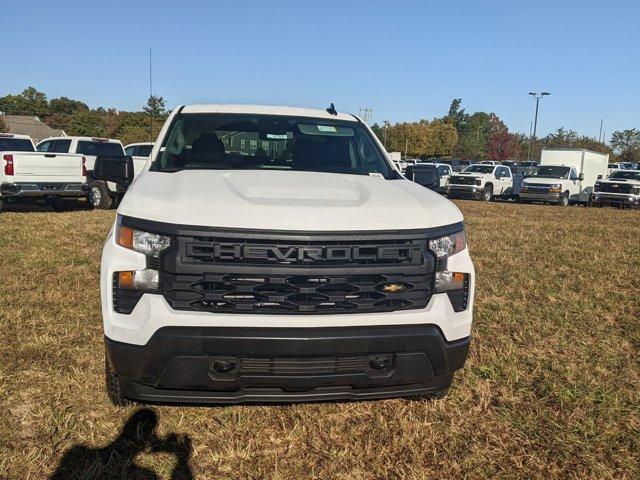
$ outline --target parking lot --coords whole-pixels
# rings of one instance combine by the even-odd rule
[[[104,392],[102,330],[98,281],[101,248],[114,217],[114,211],[4,212],[0,225],[0,337],[0,407],[0,478],[45,478],[60,467],[61,478],[72,478],[73,466],[84,458],[92,459],[84,478],[101,478],[99,461],[122,466],[132,459],[167,476],[177,461],[186,462],[196,478],[449,478],[493,476],[531,478],[639,478],[637,455],[640,448],[640,371],[636,352],[640,343],[640,276],[640,212],[634,210],[599,209],[457,201],[466,218],[470,246],[478,274],[472,345],[469,360],[455,380],[448,397],[440,401],[404,400],[232,407],[152,407],[158,419],[157,436],[173,446],[164,450],[151,442],[136,450],[108,447],[103,456],[85,453],[111,445],[129,417],[143,407],[112,408]],[[134,445],[134,437],[119,436]]]

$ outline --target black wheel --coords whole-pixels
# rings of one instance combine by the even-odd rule
[[[569,195],[566,193],[565,193],[561,195],[558,201],[558,205],[562,207],[565,207],[569,205]]]
[[[485,187],[482,193],[481,200],[483,201],[487,201],[487,202],[491,200],[493,196],[492,189],[492,187],[490,186],[485,186]]]
[[[87,200],[90,206],[95,209],[107,209],[111,208],[112,204],[112,200],[109,193],[106,183],[102,181],[92,180],[89,184],[89,192],[87,196]]]
[[[124,406],[131,405],[133,402],[122,395],[119,378],[111,369],[105,354],[105,384],[108,397],[112,404],[116,406]]]

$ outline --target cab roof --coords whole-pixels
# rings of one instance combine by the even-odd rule
[[[324,110],[294,107],[278,106],[231,104],[194,104],[183,106],[182,113],[188,114],[195,113],[217,113],[240,114],[271,115],[275,115],[316,118],[357,122],[358,120],[354,115],[338,112],[337,115],[333,115]]]

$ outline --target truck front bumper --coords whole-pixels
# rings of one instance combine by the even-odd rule
[[[472,198],[476,199],[480,197],[483,191],[483,187],[475,185],[464,185],[452,184],[447,189],[447,196],[454,198]]]
[[[615,205],[636,207],[640,207],[640,196],[631,194],[617,194],[605,192],[594,192],[592,195],[592,203],[599,205]]]
[[[519,199],[526,201],[540,202],[551,203],[558,203],[561,194],[559,192],[553,193],[530,193],[521,191],[519,194]]]
[[[111,369],[118,375],[123,393],[128,398],[144,402],[191,403],[295,402],[343,399],[369,399],[430,394],[447,390],[452,380],[453,372],[463,366],[469,349],[470,337],[448,342],[437,326],[427,324],[359,327],[299,328],[168,327],[159,329],[144,346],[117,342],[105,337],[107,356]]]
[[[11,183],[0,185],[0,195],[3,197],[49,197],[53,196],[58,197],[81,197],[86,195],[88,188],[86,184],[80,183]]]

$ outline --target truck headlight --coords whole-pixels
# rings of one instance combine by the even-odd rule
[[[475,185],[480,186],[482,185],[482,180],[480,179],[476,179],[475,181]]]
[[[429,240],[429,248],[436,256],[438,260],[445,258],[466,249],[466,234],[464,229],[461,231],[441,237]]]
[[[600,186],[601,186],[599,182],[597,182],[594,184],[593,191],[596,192],[600,191]]]
[[[144,254],[149,257],[158,258],[161,252],[171,245],[171,238],[167,236],[156,234],[135,229],[118,223],[116,226],[115,236],[117,244],[125,248]]]
[[[634,195],[640,195],[640,187],[634,187],[633,192]]]
[[[521,191],[528,191],[529,187],[529,185],[527,184],[522,184],[521,189]]]
[[[159,274],[157,270],[147,269],[142,270],[130,271],[123,271],[117,272],[117,286],[121,289],[145,291],[156,291],[158,288],[158,284]]]
[[[562,190],[562,185],[560,184],[551,184],[553,185],[549,185],[549,192],[554,193],[560,193]]]

